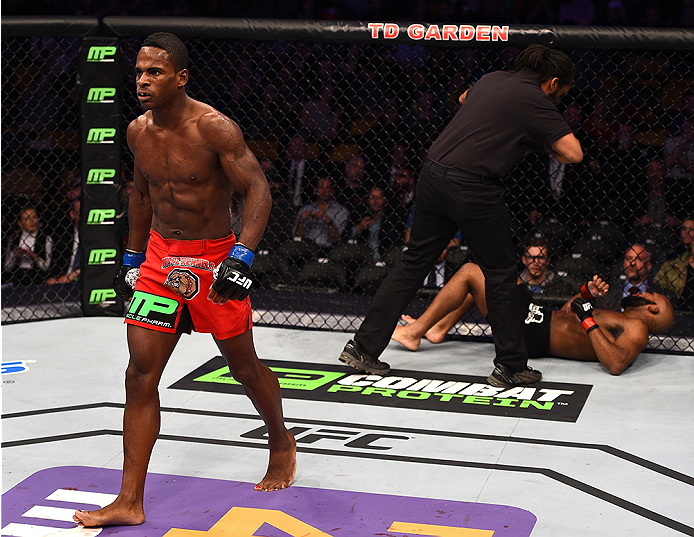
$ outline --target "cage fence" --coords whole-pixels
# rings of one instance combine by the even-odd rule
[[[190,55],[188,95],[215,107],[240,125],[271,186],[274,206],[253,266],[257,279],[252,296],[256,324],[350,331],[357,329],[376,289],[406,245],[418,171],[433,140],[459,108],[458,97],[488,71],[512,68],[521,46],[503,44],[454,47],[396,43],[310,39],[251,39],[212,37],[183,37]],[[677,309],[677,321],[669,333],[651,337],[650,348],[694,352],[694,303],[691,260],[694,229],[694,53],[690,49],[566,48],[577,69],[574,85],[558,106],[583,146],[584,161],[575,165],[561,165],[543,151],[529,152],[504,179],[521,274],[529,275],[528,258],[541,259],[548,282],[531,286],[535,301],[558,308],[595,272],[610,276],[613,290],[601,305],[618,309],[631,269],[647,276],[649,289],[665,291]],[[73,238],[79,218],[81,180],[79,93],[77,63],[81,42],[79,36],[2,37],[2,319],[3,323],[78,315],[81,290]],[[417,316],[462,264],[475,261],[462,236],[454,236],[406,312]],[[128,123],[142,113],[135,95],[135,60],[145,35],[119,37],[123,68],[123,134]],[[457,324],[454,336],[489,338],[489,326],[475,310]],[[123,142],[122,202],[127,206],[127,186],[132,179],[132,156]],[[243,198],[235,193],[229,203],[233,231],[240,232]],[[33,224],[38,228],[33,254],[22,254],[22,238]],[[330,225],[313,215],[317,203],[329,204]]]

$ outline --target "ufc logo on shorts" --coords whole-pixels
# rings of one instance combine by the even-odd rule
[[[236,272],[229,278],[230,283],[235,283],[245,289],[249,289],[252,284],[252,280],[251,280],[245,276],[242,276],[240,273]]]

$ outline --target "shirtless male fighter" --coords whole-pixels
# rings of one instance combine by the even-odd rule
[[[188,53],[184,44],[173,34],[159,32],[147,37],[136,59],[137,97],[146,112],[130,123],[126,136],[134,157],[134,187],[129,204],[130,238],[120,273],[114,281],[114,288],[123,300],[132,299],[125,318],[130,359],[126,374],[126,400],[123,424],[124,457],[121,490],[115,502],[96,511],[77,511],[73,518],[82,526],[136,525],[144,522],[143,494],[148,463],[160,426],[159,381],[165,366],[183,332],[211,332],[235,379],[240,383],[265,422],[269,437],[269,464],[264,478],[255,486],[256,490],[273,491],[290,486],[296,472],[296,443],[283,421],[280,387],[276,376],[258,360],[254,347],[249,293],[253,278],[250,268],[256,248],[266,225],[272,204],[269,186],[255,156],[251,153],[237,124],[208,105],[190,98],[186,93]],[[246,198],[239,241],[230,229],[229,199],[235,189]]]
[[[648,345],[649,334],[667,331],[674,323],[674,309],[669,300],[661,294],[645,292],[625,297],[622,302],[624,313],[603,309],[594,309],[590,300],[607,292],[610,285],[596,274],[588,283],[559,310],[550,310],[532,303],[528,293],[527,301],[527,315],[523,324],[523,335],[531,358],[551,356],[586,361],[598,361],[613,375],[620,375]],[[458,320],[476,305],[483,315],[487,315],[484,274],[476,264],[468,263],[463,266],[443,288],[423,315],[417,319],[405,315],[401,316],[409,325],[397,326],[391,338],[413,351],[418,350],[422,336],[434,343],[440,343]]]

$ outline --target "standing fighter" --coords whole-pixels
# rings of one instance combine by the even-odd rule
[[[382,284],[374,298],[370,310],[353,339],[348,342],[339,359],[358,369],[375,373],[389,372],[389,365],[377,359],[388,344],[401,312],[413,297],[436,260],[457,230],[461,231],[486,278],[486,296],[496,352],[495,369],[487,380],[492,385],[505,387],[534,384],[542,379],[542,373],[527,367],[528,353],[521,333],[522,307],[516,292],[516,257],[512,241],[510,218],[503,198],[502,177],[531,148],[542,147],[562,163],[578,163],[584,158],[580,144],[556,107],[556,102],[569,91],[576,70],[567,55],[539,44],[532,44],[519,55],[513,72],[497,71],[484,76],[460,97],[461,108],[431,147],[417,183],[414,217],[409,246]]]
[[[95,511],[77,511],[73,519],[83,526],[134,525],[144,522],[143,495],[147,468],[160,425],[158,385],[163,370],[183,331],[211,332],[235,379],[239,381],[265,422],[269,435],[269,467],[255,490],[272,491],[290,486],[296,471],[296,443],[284,425],[279,384],[274,374],[258,360],[253,343],[249,292],[253,278],[250,269],[256,247],[266,226],[271,206],[269,186],[254,155],[250,151],[237,124],[209,106],[188,97],[185,88],[188,78],[186,47],[174,34],[156,32],[146,39],[136,61],[137,97],[146,112],[129,124],[127,139],[134,156],[135,187],[129,202],[130,235],[122,269],[113,284],[121,299],[133,298],[125,318],[130,359],[126,374],[126,398],[123,429],[124,457],[121,491],[114,503]],[[243,228],[238,241],[230,229],[229,198],[234,189],[244,196]]]

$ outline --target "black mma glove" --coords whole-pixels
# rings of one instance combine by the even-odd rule
[[[582,298],[576,298],[571,303],[571,308],[576,314],[587,333],[596,328],[598,328],[598,325],[593,317],[593,306],[590,301]]]
[[[145,252],[136,252],[125,249],[123,264],[118,274],[113,281],[113,287],[118,297],[125,301],[130,300],[132,298],[137,279],[139,275],[139,267],[145,259]]]
[[[215,279],[212,288],[217,294],[231,300],[243,300],[249,295],[253,282],[253,275],[250,268],[255,255],[252,250],[237,242],[231,249],[227,258],[215,268],[213,275]]]

